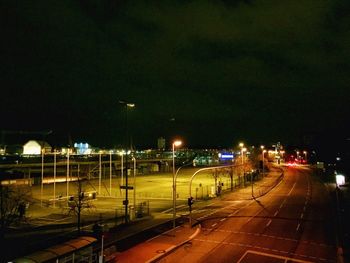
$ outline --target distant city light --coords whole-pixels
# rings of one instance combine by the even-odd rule
[[[218,156],[220,159],[224,160],[231,159],[231,161],[234,157],[234,155],[230,153],[219,153]]]

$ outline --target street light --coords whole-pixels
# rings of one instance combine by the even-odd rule
[[[263,145],[262,144],[260,148],[262,149],[262,170],[263,172],[262,173],[264,177],[264,153],[267,151],[265,150]]]
[[[244,162],[243,159],[243,155],[244,143],[240,142],[242,143],[239,143],[239,147],[241,148],[241,158],[242,166]]]
[[[132,103],[123,101],[120,101],[118,102],[124,106],[125,106],[125,119],[126,139],[126,150],[125,163],[126,163],[125,167],[126,171],[125,178],[125,199],[123,202],[123,203],[125,207],[125,223],[128,223],[128,202],[129,204],[128,195],[128,149],[130,145],[129,146],[128,121],[128,109],[130,108],[134,108],[136,104]]]
[[[136,218],[136,159],[133,155],[132,160],[133,158],[133,178],[134,176],[133,183],[133,197],[134,211],[134,215]]]
[[[175,176],[175,147],[177,147],[181,145],[182,143],[183,142],[179,140],[175,140],[172,144],[172,148],[173,164],[173,228],[175,228],[176,210],[176,193]]]
[[[297,151],[296,150],[297,156],[297,161],[299,164],[300,159],[299,161],[299,153],[301,152]]]
[[[303,152],[305,156],[305,161],[307,164],[307,151],[303,151]]]
[[[41,208],[43,205],[43,188],[44,172],[44,149],[41,149]]]
[[[111,197],[112,195],[112,151],[110,151],[109,154],[109,175],[110,179],[109,182],[109,186],[110,190],[109,191]]]

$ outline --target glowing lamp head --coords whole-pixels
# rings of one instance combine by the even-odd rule
[[[240,148],[244,147],[244,143],[240,142],[242,143],[239,143],[239,147],[242,147]]]
[[[182,145],[182,141],[178,140],[177,140],[173,142],[173,144],[176,148],[177,147]]]

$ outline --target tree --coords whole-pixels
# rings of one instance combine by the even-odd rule
[[[30,187],[26,186],[10,186],[12,185],[6,186],[0,184],[0,239],[3,239],[5,234],[8,227],[16,223],[19,223],[25,219],[25,214],[27,206],[30,202],[31,198],[31,192]]]
[[[85,183],[87,182],[78,176],[78,180],[76,182],[76,195],[70,197],[68,201],[68,205],[70,209],[68,213],[73,212],[77,217],[77,229],[79,234],[81,230],[81,217],[83,210],[88,209],[94,208],[94,205],[92,204],[92,200],[95,196],[94,195],[90,196],[85,192]]]

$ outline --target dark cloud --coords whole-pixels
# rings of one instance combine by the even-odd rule
[[[349,67],[350,22],[347,14],[350,4],[343,0],[278,1],[274,0],[228,1],[101,1],[90,0],[86,1],[60,1],[56,3],[41,1],[29,4],[4,1],[1,10],[1,30],[5,40],[1,44],[3,82],[2,129],[50,128],[62,134],[72,133],[74,138],[88,140],[97,145],[121,145],[124,129],[122,107],[117,103],[120,99],[135,102],[137,106],[131,116],[134,141],[137,146],[154,146],[158,136],[170,137],[179,134],[186,138],[189,146],[226,146],[241,138],[254,142],[283,140],[297,142],[304,133],[317,133],[348,134],[349,92],[347,87],[350,82]]]

